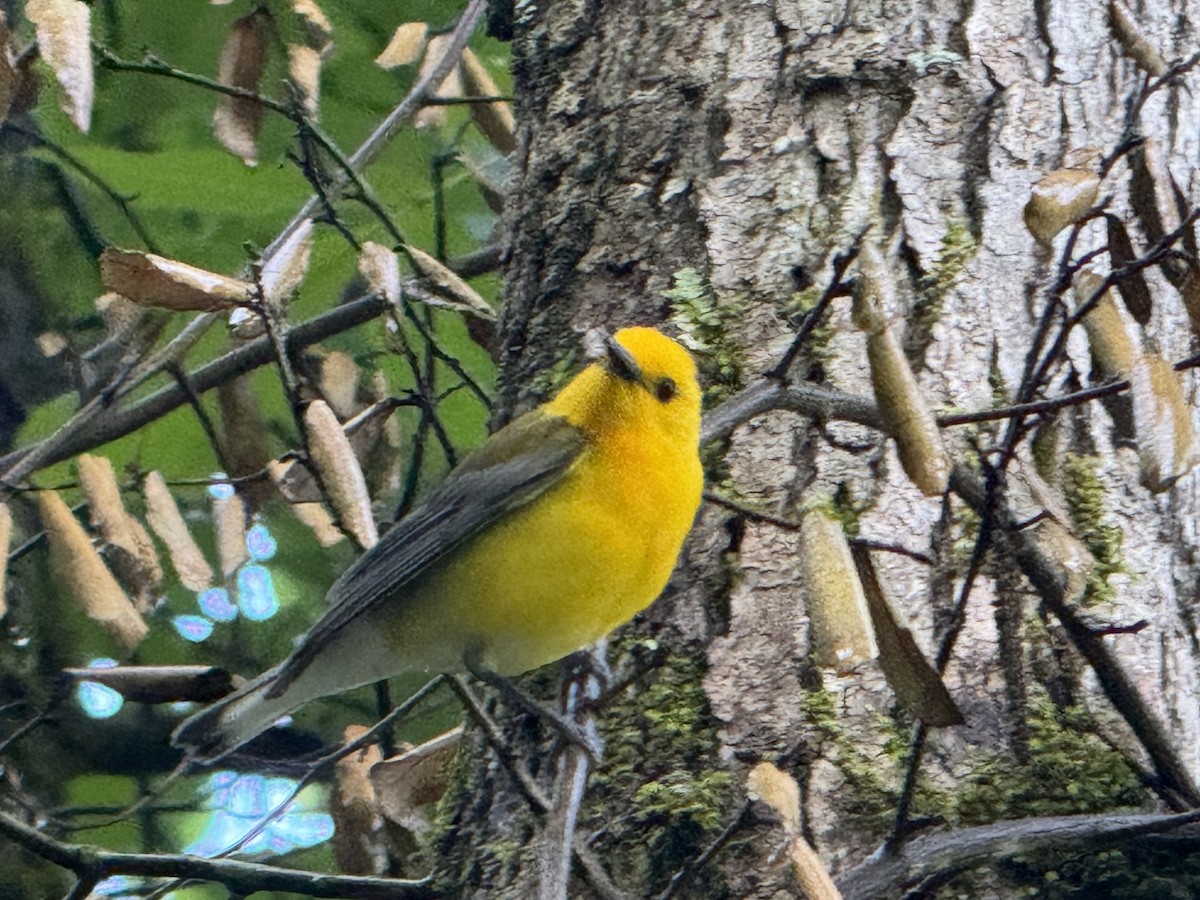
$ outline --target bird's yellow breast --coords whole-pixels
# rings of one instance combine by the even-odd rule
[[[665,587],[698,507],[702,478],[695,452],[681,453],[667,441],[642,439],[630,434],[588,447],[559,485],[480,536],[419,588],[434,603],[443,622],[462,636],[462,652],[477,652],[484,667],[502,674],[514,674],[536,668],[595,641],[651,603]]]

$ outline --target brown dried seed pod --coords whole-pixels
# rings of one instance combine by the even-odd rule
[[[875,396],[888,433],[896,440],[898,456],[905,473],[926,496],[940,496],[948,486],[950,466],[935,419],[926,404],[916,379],[899,343],[882,312],[891,297],[891,278],[876,247],[864,245],[859,257],[860,275],[856,283],[853,311],[854,324],[867,333],[867,354]]]
[[[1101,178],[1095,172],[1078,169],[1059,169],[1045,175],[1031,187],[1031,196],[1025,207],[1023,215],[1027,228],[1037,241],[1045,246],[1050,246],[1058,233],[1076,222],[1093,207],[1098,197]]]
[[[150,526],[167,547],[172,564],[183,586],[199,593],[213,583],[213,571],[191,534],[162,475],[155,470],[149,474],[143,484],[147,520]]]
[[[363,548],[370,548],[379,540],[364,475],[349,441],[335,415],[325,402],[317,400],[309,404],[305,412],[305,423],[308,434],[308,449],[312,463],[318,472],[329,501],[342,525]]]
[[[806,610],[810,621],[810,652],[817,665],[832,668],[840,674],[848,673],[862,662],[877,657],[877,646],[871,628],[867,602],[841,525],[821,511],[814,509],[805,513],[802,519],[800,533],[802,549],[800,559],[807,600]]]
[[[60,496],[55,491],[41,491],[38,495],[39,514],[48,539],[52,570],[65,586],[68,594],[80,607],[88,617],[101,624],[126,651],[134,649],[148,633],[148,627],[94,548],[88,536]]]
[[[228,578],[234,574],[240,566],[249,559],[246,543],[246,522],[247,512],[245,502],[239,494],[233,493],[228,496],[212,497],[212,516],[216,539],[219,564],[223,577]]]
[[[154,595],[161,586],[163,573],[153,541],[144,526],[125,509],[111,462],[104,457],[81,454],[76,460],[81,486],[88,500],[92,523],[107,544],[118,552],[110,557],[114,570],[126,587],[132,590],[142,611],[149,611]]]

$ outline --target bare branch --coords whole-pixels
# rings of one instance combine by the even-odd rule
[[[846,900],[868,900],[879,897],[892,897],[932,879],[942,880],[955,874],[1000,858],[1037,851],[1089,853],[1124,844],[1141,837],[1169,832],[1200,821],[1200,811],[1193,810],[1179,815],[1092,815],[1033,818],[1003,822],[918,837],[896,852],[875,854],[866,862],[839,877],[836,881]]]
[[[116,875],[151,877],[186,878],[220,883],[236,894],[245,895],[267,890],[290,891],[308,896],[353,898],[359,900],[406,898],[432,898],[436,896],[427,880],[407,880],[357,876],[337,876],[242,861],[210,859],[186,855],[123,853],[104,850],[85,845],[68,844],[51,837],[0,811],[0,833],[40,857],[74,873],[80,881],[94,884],[105,877]]]

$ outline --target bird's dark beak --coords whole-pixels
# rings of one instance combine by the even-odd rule
[[[642,379],[642,374],[639,366],[631,354],[611,336],[605,340],[608,367],[611,372],[623,380],[632,383],[640,383]]]

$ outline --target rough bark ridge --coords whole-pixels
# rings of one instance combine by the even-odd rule
[[[834,256],[869,226],[897,280],[897,307],[888,310],[932,407],[975,410],[1012,398],[1062,250],[1042,251],[1021,222],[1031,183],[1095,146],[1109,153],[1122,138],[1128,104],[1145,77],[1113,36],[1105,6],[1095,2],[883,4],[708,2],[573,2],[521,4],[514,53],[523,133],[510,227],[510,271],[501,350],[503,406],[522,405],[542,389],[547,359],[526,350],[569,346],[573,328],[668,318],[671,274],[690,266],[705,275],[714,295],[713,312],[750,375],[771,368],[792,340],[796,313],[826,286]],[[680,794],[713,810],[646,802],[645,784],[674,788],[659,748],[610,760],[584,808],[579,827],[619,887],[638,897],[663,890],[673,860],[688,858],[732,817],[745,793],[743,763],[810,742],[793,770],[802,782],[806,832],[835,871],[859,863],[886,831],[901,781],[908,727],[873,664],[843,679],[807,665],[808,630],[795,531],[709,509],[701,519],[676,585],[635,633],[654,632],[670,659],[608,710],[611,742],[639,723],[649,739],[694,712],[698,726],[675,735],[687,747],[670,762],[690,779]],[[1116,753],[1087,734],[1096,729],[1140,766],[1146,755],[1097,689],[1056,618],[1040,613],[1037,593],[1000,561],[975,584],[945,678],[968,722],[930,737],[914,808],[964,825],[1009,816],[1096,810],[1149,801]],[[1105,638],[1195,781],[1200,768],[1200,718],[1195,707],[1198,479],[1194,472],[1157,496],[1139,486],[1136,452],[1116,442],[1113,418],[1097,403],[1060,415],[1061,439],[1049,479],[1076,512],[1098,511],[1094,525],[1121,528],[1120,564],[1087,615],[1092,623],[1150,622],[1142,631]],[[792,519],[813,497],[830,496],[857,512],[861,535],[928,554],[933,567],[895,554],[876,554],[887,587],[930,657],[951,620],[978,525],[960,502],[923,498],[902,473],[890,442],[869,428],[773,411],[739,428],[724,455],[733,487],[758,508]],[[538,879],[513,843],[540,830],[496,768],[458,811],[451,855],[478,841],[509,848],[511,865],[466,872],[484,896],[523,896]],[[1192,73],[1150,97],[1134,125],[1194,207],[1200,192],[1192,167],[1200,131],[1200,93]],[[807,359],[809,375],[860,396],[870,396],[862,335],[850,324],[848,302],[838,301]],[[787,875],[768,866],[772,842],[736,846],[691,884],[697,896],[773,897]],[[1155,301],[1145,340],[1169,361],[1184,358],[1193,342],[1179,293],[1154,270],[1148,273]],[[1186,2],[1145,4],[1137,17],[1151,44],[1169,61],[1193,52],[1195,10]],[[1030,745],[1030,730],[1066,757],[1100,753],[1104,772],[1075,799],[1038,801],[1056,789]],[[1148,241],[1125,156],[1101,188],[1144,249]],[[1088,345],[1077,328],[1052,394],[1090,376]],[[999,438],[995,428],[947,429],[947,444],[958,461]],[[654,682],[678,683],[679,673],[704,680],[672,716]],[[1104,246],[1103,220],[1083,228],[1076,253]],[[974,896],[1006,896],[1003,886],[989,885]]]

